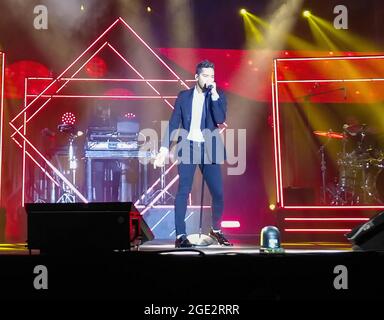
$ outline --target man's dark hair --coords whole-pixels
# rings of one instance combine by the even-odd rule
[[[213,68],[214,70],[214,63],[211,62],[207,60],[205,60],[201,61],[201,62],[197,64],[196,69],[196,74],[199,75],[202,71],[203,68]]]

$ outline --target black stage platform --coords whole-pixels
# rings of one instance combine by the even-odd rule
[[[24,244],[2,244],[0,252],[0,291],[1,299],[21,300],[25,299],[42,300],[62,299],[67,300],[82,300],[86,299],[139,301],[143,304],[160,303],[224,302],[229,303],[258,301],[265,302],[276,302],[298,300],[379,300],[384,298],[384,252],[353,252],[347,244],[329,243],[312,243],[284,244],[285,254],[262,254],[256,245],[236,242],[234,247],[222,247],[215,245],[206,248],[182,249],[175,249],[170,241],[152,241],[141,245],[138,251],[114,252],[105,253],[80,251],[75,254],[66,254],[58,251],[45,255],[33,250],[30,256]],[[48,271],[48,289],[35,290],[33,283],[35,277],[34,268],[39,265],[45,266]],[[347,271],[346,289],[335,289],[335,281],[339,284],[337,266],[345,266]]]

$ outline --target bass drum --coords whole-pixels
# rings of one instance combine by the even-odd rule
[[[367,177],[367,179],[368,191],[371,199],[370,200],[371,203],[382,204],[384,204],[384,169],[382,168],[378,168],[370,171]]]

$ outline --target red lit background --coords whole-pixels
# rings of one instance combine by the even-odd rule
[[[316,43],[305,20],[298,16],[295,25],[287,32],[312,45],[311,50],[305,45],[295,47],[284,40],[269,47],[248,41],[243,17],[237,13],[242,6],[251,13],[268,21],[270,11],[278,10],[279,5],[266,1],[227,1],[225,8],[218,0],[202,3],[191,1],[184,11],[172,11],[171,4],[151,1],[152,13],[145,13],[147,5],[134,0],[129,10],[122,0],[106,6],[105,1],[86,2],[84,12],[78,11],[78,1],[68,1],[67,8],[74,8],[75,15],[70,15],[66,23],[60,20],[55,1],[46,2],[52,14],[48,31],[34,30],[30,20],[25,24],[15,19],[22,11],[25,17],[33,8],[31,4],[19,7],[7,0],[2,2],[3,12],[9,13],[0,23],[1,34],[0,46],[7,54],[5,93],[5,111],[6,123],[21,111],[24,103],[25,78],[28,78],[28,103],[68,66],[120,15],[183,80],[194,78],[195,64],[204,58],[215,62],[217,85],[226,91],[229,103],[228,128],[247,129],[247,168],[242,176],[225,176],[225,221],[240,221],[240,227],[230,230],[235,233],[257,235],[262,227],[268,224],[277,224],[290,233],[302,229],[309,229],[302,237],[307,240],[320,239],[323,235],[312,230],[319,229],[327,233],[326,240],[333,237],[332,229],[337,230],[335,239],[342,241],[342,233],[359,222],[355,220],[346,221],[316,220],[320,217],[366,218],[374,212],[356,211],[270,211],[269,204],[276,204],[271,87],[273,68],[273,58],[336,56],[350,56],[380,54],[384,49],[379,21],[384,9],[374,1],[365,2],[364,8],[370,8],[362,18],[362,2],[351,1],[349,9],[350,33],[377,45],[374,49],[357,42],[355,46],[337,43],[338,51]],[[286,113],[281,115],[285,141],[281,149],[287,156],[285,187],[314,189],[318,201],[320,177],[318,158],[314,155],[322,141],[312,136],[313,131],[340,130],[347,116],[356,114],[378,126],[382,125],[381,119],[372,115],[380,111],[384,93],[381,82],[371,83],[366,88],[356,83],[320,83],[285,84],[280,87],[279,100]],[[55,144],[61,147],[68,141],[56,130],[65,111],[76,115],[76,125],[81,129],[86,128],[88,116],[95,105],[109,103],[118,114],[135,114],[144,127],[159,129],[160,120],[168,120],[171,109],[162,101],[132,100],[117,98],[138,95],[150,95],[154,93],[143,83],[108,83],[95,81],[81,82],[73,81],[61,91],[63,95],[78,95],[85,94],[116,97],[111,99],[88,99],[56,98],[37,116],[30,121],[27,135],[37,146],[45,145],[39,139],[41,130],[46,128],[55,134]],[[371,61],[351,62],[348,66],[338,61],[315,63],[310,61],[279,64],[279,80],[296,79],[344,79],[344,69],[354,69],[348,76],[374,78],[383,77],[384,66],[382,61],[373,65]],[[6,138],[5,149],[6,158],[4,170],[4,201],[7,205],[7,237],[9,241],[25,241],[25,221],[19,210],[21,183],[21,164],[19,148],[12,140]],[[128,36],[124,27],[119,25],[107,40],[148,79],[171,79],[171,73],[137,49],[137,38]],[[126,79],[140,79],[137,73],[126,65],[109,47],[92,58],[75,77],[99,79],[107,78]],[[304,1],[298,13],[305,7],[310,7],[313,12],[330,22],[334,18],[333,7],[337,2]],[[176,83],[155,84],[164,95],[175,96],[182,88]],[[321,122],[316,120],[321,114],[319,108],[338,115]],[[302,126],[300,112],[306,115],[304,119],[311,120],[311,126]],[[59,84],[55,83],[45,94],[50,95],[57,91]],[[9,137],[14,133],[8,126],[4,126],[4,136]],[[197,178],[193,194],[199,194],[199,183]],[[337,142],[332,142],[333,154],[337,154]],[[27,111],[29,117],[37,110],[37,106]],[[314,218],[314,220],[288,220],[292,218]],[[335,174],[335,164],[329,164]],[[367,106],[376,111],[369,113]],[[50,97],[43,97],[41,101],[47,101]]]

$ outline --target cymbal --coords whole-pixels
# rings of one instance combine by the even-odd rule
[[[344,124],[343,127],[343,129],[351,135],[356,135],[360,133],[365,132],[368,130],[368,126],[365,124],[355,124],[347,125],[349,124]]]
[[[327,138],[341,139],[345,138],[345,135],[342,133],[335,132],[329,131],[313,131],[314,134],[320,136],[329,137]]]

